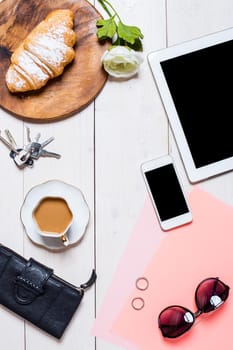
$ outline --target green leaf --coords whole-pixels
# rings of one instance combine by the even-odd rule
[[[97,30],[97,36],[99,40],[103,40],[108,38],[112,39],[117,30],[117,27],[113,16],[109,19],[105,19],[107,20],[101,19],[96,22],[96,26],[100,29]]]
[[[136,51],[141,51],[141,52],[143,51],[143,47],[141,39],[136,39],[134,44],[132,44],[128,43],[128,47],[130,47],[130,48],[135,50]]]
[[[139,28],[135,26],[129,26],[124,24],[120,21],[119,20],[118,27],[118,35],[119,37],[132,45],[134,44],[137,39],[143,39],[144,36],[143,35],[140,29],[141,28]]]

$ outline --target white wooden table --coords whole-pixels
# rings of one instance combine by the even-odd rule
[[[170,153],[174,156],[187,191],[190,187],[158,93],[156,89],[147,63],[146,58],[138,77],[125,82],[120,82],[110,79],[94,102],[80,113],[63,121],[47,124],[35,124],[25,123],[0,109],[0,129],[10,128],[19,143],[26,139],[25,126],[29,126],[34,134],[40,131],[44,138],[54,135],[56,139],[49,148],[62,154],[61,160],[43,159],[36,163],[33,169],[18,170],[10,160],[6,148],[0,143],[1,176],[0,187],[0,241],[28,258],[32,256],[43,263],[54,268],[57,274],[76,284],[86,280],[93,266],[97,268],[98,278],[97,286],[86,293],[84,302],[74,318],[61,343],[55,340],[0,306],[0,328],[1,348],[9,350],[37,350],[41,349],[86,350],[111,350],[120,348],[100,339],[95,339],[89,334],[96,313],[102,301],[113,276],[115,269],[128,240],[133,226],[146,196],[146,190],[139,169],[141,162]],[[233,2],[229,0],[156,0],[114,0],[113,2],[126,23],[140,26],[145,36],[144,43],[144,58],[151,51],[228,28],[233,26]],[[59,179],[79,187],[83,192],[91,210],[91,219],[85,237],[79,245],[62,253],[50,252],[33,244],[25,234],[20,219],[20,208],[26,194],[31,187],[50,179]],[[202,182],[201,186],[233,206],[233,172]]]

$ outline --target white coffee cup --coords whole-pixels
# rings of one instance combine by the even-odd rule
[[[45,238],[56,239],[60,239],[65,246],[69,246],[68,231],[73,221],[73,214],[66,200],[62,197],[47,196],[49,197],[43,197],[35,206],[32,212],[32,216],[37,229],[38,234]]]

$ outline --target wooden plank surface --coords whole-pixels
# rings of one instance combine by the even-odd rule
[[[154,0],[149,2],[143,8],[143,14],[140,0],[128,1],[114,0],[115,5],[122,17],[128,24],[137,25],[141,28],[145,37],[143,41],[144,47],[144,61],[138,76],[128,81],[120,82],[110,78],[105,87],[96,101],[95,130],[96,196],[96,250],[97,266],[99,274],[99,281],[96,294],[97,304],[97,310],[102,301],[110,283],[118,262],[125,248],[136,219],[145,199],[146,193],[142,177],[140,173],[140,166],[142,162],[167,153],[168,149],[168,127],[166,118],[159,95],[155,88],[153,80],[147,62],[147,54],[151,51],[163,48],[166,42],[165,0]],[[115,349],[115,345],[109,344],[101,339],[97,339],[97,350]]]
[[[114,0],[113,2],[125,22],[140,26],[145,36],[144,43],[144,54],[145,60],[138,76],[128,81],[116,81],[110,78],[94,103],[81,112],[68,119],[48,124],[30,124],[19,120],[1,109],[0,114],[0,129],[9,128],[19,143],[26,139],[25,126],[30,126],[33,135],[41,131],[42,140],[55,135],[55,140],[46,148],[62,154],[62,159],[42,159],[36,162],[34,168],[22,171],[16,168],[8,156],[8,152],[4,145],[0,144],[1,173],[0,190],[0,218],[2,225],[0,236],[0,242],[23,254],[27,257],[32,256],[43,263],[53,267],[57,274],[75,284],[86,280],[93,266],[96,265],[98,276],[97,286],[87,292],[80,308],[71,323],[64,338],[59,342],[0,307],[1,334],[1,347],[8,350],[38,350],[42,348],[68,350],[115,350],[123,348],[100,339],[95,339],[89,334],[96,312],[103,300],[125,247],[138,214],[144,203],[146,192],[140,172],[140,164],[144,161],[171,152],[180,171],[186,190],[191,189],[172,134],[168,129],[168,124],[161,100],[155,86],[145,57],[149,52],[233,26],[233,3],[229,0],[147,0],[144,5],[138,0]],[[86,234],[80,244],[62,253],[53,253],[34,245],[24,233],[19,214],[23,199],[30,188],[49,179],[59,179],[79,187],[83,192],[90,208],[91,218]],[[202,182],[201,186],[233,206],[233,172]],[[96,1],[96,5],[101,14],[105,14]]]
[[[24,238],[23,229],[20,220],[19,211],[23,198],[23,173],[17,169],[9,157],[7,148],[1,144],[0,151],[1,166],[0,197],[0,220],[2,227],[0,234],[0,242],[5,245],[17,251],[21,254],[23,254]],[[15,349],[24,350],[24,336],[25,328],[24,323],[20,318],[5,310],[4,308],[0,307],[0,313],[2,346],[11,350]],[[22,139],[23,127],[22,122],[16,120],[3,111],[1,109],[0,114],[0,129],[8,128],[15,131],[15,137],[19,143]],[[12,329],[14,336],[9,336]]]

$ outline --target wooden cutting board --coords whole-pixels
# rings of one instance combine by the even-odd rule
[[[98,41],[96,35],[96,22],[101,16],[93,6],[87,0],[2,0],[0,3],[0,105],[5,109],[11,112],[16,116],[29,121],[43,122],[54,121],[68,117],[86,106],[95,98],[102,88],[106,80],[107,76],[102,67],[101,60],[102,53],[107,49],[107,44],[101,45]],[[74,61],[66,67],[64,73],[59,77],[49,81],[46,86],[35,92],[31,92],[16,94],[10,93],[5,82],[5,75],[10,64],[10,58],[12,53],[19,44],[38,23],[43,20],[50,11],[61,8],[68,8],[72,10],[75,16],[75,22],[74,27],[77,37],[77,42],[75,48],[76,55]]]

